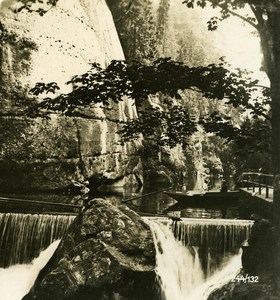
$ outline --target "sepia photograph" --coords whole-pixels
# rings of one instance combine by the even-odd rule
[[[0,300],[276,300],[280,299],[280,0],[0,0]]]

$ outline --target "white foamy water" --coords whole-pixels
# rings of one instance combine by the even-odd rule
[[[156,271],[161,290],[163,300],[207,300],[208,296],[216,289],[221,287],[235,277],[238,273],[241,267],[241,254],[233,256],[227,261],[209,277],[205,276],[201,266],[196,248],[192,248],[192,252],[180,241],[176,240],[168,223],[158,223],[154,221],[148,221],[152,231],[156,249]]]
[[[235,278],[235,277],[239,272],[242,266],[241,265],[241,253],[240,255],[236,255],[231,258],[220,270],[218,270],[201,285],[192,291],[189,299],[194,300],[207,300],[210,294],[215,290],[220,288],[230,281]]]
[[[189,297],[190,291],[203,283],[203,272],[199,262],[197,253],[196,251],[194,257],[188,248],[187,248],[181,243],[176,240],[168,225],[160,224],[154,222],[150,222],[150,226],[152,230],[156,249],[156,271],[162,290],[163,296],[162,294],[163,299],[170,300],[192,300]]]
[[[48,248],[41,252],[39,256],[36,258],[29,264],[14,265],[6,269],[0,268],[0,300],[22,300],[23,296],[27,294],[33,285],[41,269],[44,267],[55,251],[60,241],[59,239],[51,244]]]

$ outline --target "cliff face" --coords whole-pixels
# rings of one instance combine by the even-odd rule
[[[90,68],[89,63],[97,62],[105,67],[112,59],[124,59],[123,53],[110,12],[104,0],[59,0],[57,6],[52,8],[43,16],[36,13],[29,13],[23,10],[15,13],[18,3],[2,5],[1,12],[0,41],[1,45],[0,52],[1,63],[0,78],[1,83],[0,94],[0,106],[1,110],[0,123],[1,136],[0,151],[0,186],[2,190],[29,189],[51,190],[68,186],[73,180],[82,181],[86,179],[107,180],[121,185],[141,179],[141,163],[136,153],[136,144],[120,145],[118,131],[121,121],[136,117],[136,111],[131,100],[125,99],[119,104],[113,104],[107,108],[97,105],[89,110],[81,111],[77,117],[67,117],[60,115],[52,115],[50,119],[37,118],[33,119],[25,117],[21,113],[26,104],[31,101],[26,92],[38,82],[57,82],[62,92],[66,92],[70,87],[64,84],[74,75],[81,74]]]

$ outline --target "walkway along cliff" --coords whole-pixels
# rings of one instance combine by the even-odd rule
[[[30,103],[37,100],[32,99],[28,92],[37,82],[57,82],[63,92],[69,88],[65,84],[73,75],[81,74],[90,68],[90,63],[98,62],[103,68],[113,59],[123,59],[124,57],[112,17],[105,0],[83,1],[59,0],[56,7],[52,7],[44,16],[34,13],[29,13],[24,10],[16,13],[17,3],[7,7],[3,6],[1,10],[0,37],[0,79],[1,83],[0,94],[0,129],[2,133],[0,139],[0,190],[53,190],[60,189],[70,186],[73,180],[81,182],[90,179],[94,182],[102,180],[119,185],[142,182],[141,163],[136,153],[138,146],[130,142],[120,146],[118,131],[120,123],[125,120],[136,117],[136,110],[132,100],[124,99],[118,104],[113,104],[106,108],[97,105],[84,111],[77,111],[75,116],[69,117],[56,114],[51,115],[50,119],[42,118],[29,118],[23,115],[23,109]]]

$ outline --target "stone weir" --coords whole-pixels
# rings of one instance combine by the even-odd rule
[[[158,222],[158,223],[170,228],[176,239],[189,249],[193,255],[197,254],[204,274],[205,278],[209,277],[226,263],[228,259],[234,255],[238,254],[242,245],[249,237],[249,236],[253,222],[248,220],[212,219],[205,219],[185,218],[179,219],[182,221],[173,221],[160,217],[149,217],[148,220]]]
[[[23,298],[24,300],[37,299],[85,299],[112,299],[132,300],[157,299],[158,292],[155,282],[155,252],[152,235],[148,225],[134,212],[125,206],[117,207],[102,199],[94,199],[89,202],[90,207],[81,213],[74,221],[58,247],[54,255],[39,275],[32,290]]]
[[[29,118],[23,115],[23,111],[27,104],[38,99],[32,99],[28,91],[38,82],[57,82],[61,88],[59,92],[67,92],[72,88],[64,84],[74,75],[82,74],[90,68],[90,63],[96,62],[105,67],[112,59],[124,59],[123,53],[111,14],[104,0],[59,0],[57,4],[41,17],[38,13],[23,10],[17,11],[19,2],[15,1],[5,1],[1,2],[0,47],[0,131],[0,190],[53,190],[66,188],[74,181],[82,182],[89,179],[93,182],[107,182],[117,185],[142,182],[141,161],[136,154],[137,144],[131,142],[121,146],[118,132],[122,121],[137,117],[136,110],[132,100],[124,99],[118,104],[113,103],[107,107],[97,105],[86,110],[77,112],[76,117],[68,117],[53,113],[49,118]]]
[[[74,216],[60,215],[48,215],[26,214],[0,213],[0,268],[6,268],[10,266],[18,264],[29,263],[54,241],[62,238],[64,234],[74,219]]]

